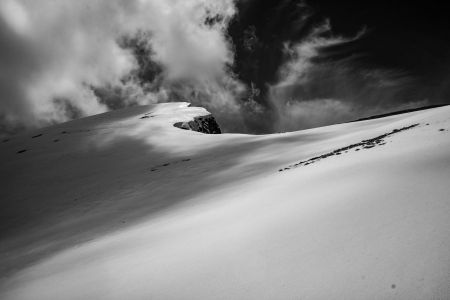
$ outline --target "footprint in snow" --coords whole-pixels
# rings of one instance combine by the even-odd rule
[[[152,172],[154,172],[159,170],[158,168],[162,167],[166,167],[171,165],[171,163],[164,163],[164,164],[157,166],[154,167],[149,170]],[[178,163],[191,161],[191,159],[189,158],[185,159],[184,159],[180,161],[173,162],[172,164],[176,164]]]
[[[139,118],[142,119],[152,118],[155,116],[152,115],[146,114],[143,116]]]

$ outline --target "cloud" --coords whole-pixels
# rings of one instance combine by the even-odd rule
[[[273,104],[275,116],[274,131],[296,130],[348,121],[369,115],[381,113],[386,111],[427,104],[416,78],[401,70],[391,69],[364,64],[355,53],[347,50],[352,44],[356,43],[367,34],[366,30],[362,30],[353,37],[336,36],[332,32],[331,24],[327,21],[313,28],[308,35],[298,43],[285,43],[285,52],[286,60],[280,68],[278,74],[278,81],[270,86],[269,93],[269,101]]]
[[[352,115],[352,107],[343,101],[332,99],[313,99],[299,102],[291,101],[283,102],[282,110],[274,126],[274,132],[281,132],[298,130],[298,128],[310,128],[322,126],[328,124],[332,124],[339,123],[342,118],[347,118]]]
[[[228,23],[235,13],[234,0],[94,0],[57,0],[0,0],[0,38],[2,45],[0,52],[0,118],[9,128],[41,126],[70,119],[76,115],[83,116],[103,112],[110,108],[109,99],[101,99],[95,88],[113,88],[119,96],[116,100],[144,104],[167,100],[173,93],[172,88],[178,86],[178,96],[185,98],[195,94],[194,100],[204,101],[213,106],[219,106],[230,115],[239,109],[233,98],[243,88],[226,67],[232,64],[234,57],[225,32]],[[138,59],[129,48],[123,47],[120,42],[125,36],[135,36],[144,31],[150,39],[145,41],[149,49],[150,60],[162,68],[158,76],[158,86],[146,89],[130,75],[139,68]],[[183,81],[188,84],[181,88]],[[219,97],[210,97],[215,94]]]
[[[132,105],[171,101],[188,101],[208,109],[214,114],[225,131],[259,133],[300,129],[346,121],[368,115],[420,103],[437,95],[435,80],[426,86],[423,82],[432,76],[415,77],[398,66],[382,65],[375,59],[365,57],[369,44],[360,43],[371,33],[363,30],[351,37],[334,34],[329,22],[318,16],[305,3],[292,0],[276,1],[266,7],[259,1],[207,0],[0,0],[0,134],[41,126]],[[439,88],[448,94],[447,84],[439,82]],[[242,10],[238,16],[236,5]]]

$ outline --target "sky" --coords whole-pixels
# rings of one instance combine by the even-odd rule
[[[0,0],[0,135],[7,135],[128,106],[173,101],[187,101],[206,108],[214,115],[225,132],[260,133],[284,132],[344,122],[380,113],[441,103],[449,103],[450,48],[449,23],[444,6],[436,1],[418,3],[394,1],[248,0],[66,0]]]

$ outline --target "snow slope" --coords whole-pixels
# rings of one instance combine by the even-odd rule
[[[450,299],[450,106],[372,120],[331,126],[296,132],[261,136],[230,134],[208,135],[172,127],[174,122],[186,122],[199,115],[207,115],[204,109],[188,107],[186,103],[172,103],[123,110],[74,121],[20,136],[0,144],[1,192],[0,299]],[[328,154],[308,165],[298,163]],[[381,140],[370,141],[385,134]]]

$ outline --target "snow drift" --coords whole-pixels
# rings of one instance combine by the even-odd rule
[[[234,134],[210,135],[174,127],[175,122],[192,122],[196,117],[209,115],[203,108],[188,107],[186,103],[172,103],[126,109],[70,122],[8,139],[0,143],[2,212],[0,254],[0,299],[337,299],[446,299],[450,294],[450,196],[450,106],[371,120],[337,125],[296,132],[257,136]]]

